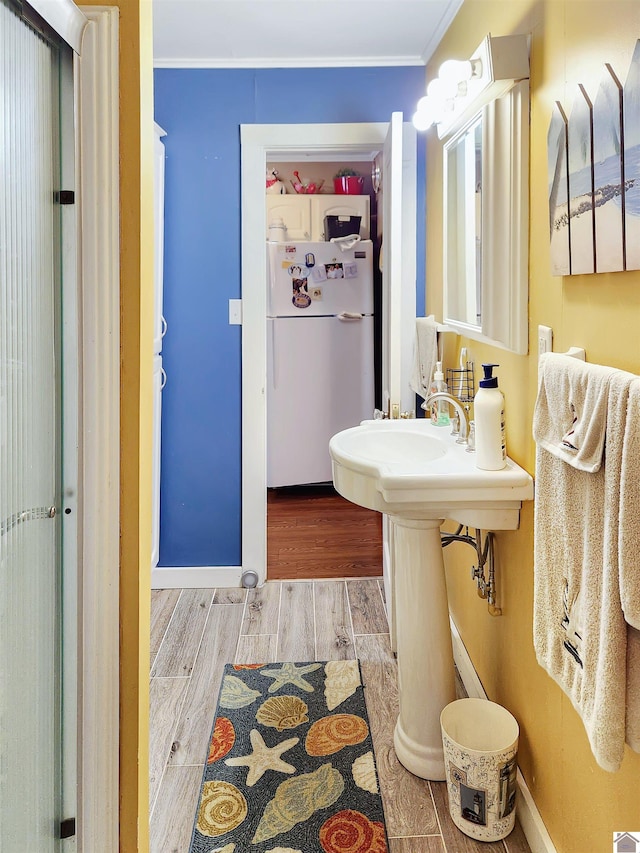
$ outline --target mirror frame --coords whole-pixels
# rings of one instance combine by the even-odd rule
[[[521,354],[528,353],[528,207],[529,141],[529,80],[525,79],[515,84],[506,94],[492,100],[461,126],[450,128],[443,147],[443,294],[444,323],[462,335]],[[449,316],[448,290],[454,284],[447,269],[448,213],[447,173],[448,152],[482,114],[482,219],[481,278],[482,312],[481,326],[470,324]]]

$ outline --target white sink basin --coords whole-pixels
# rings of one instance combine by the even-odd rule
[[[449,427],[437,427],[425,419],[407,420],[371,420],[336,434],[330,441],[334,484],[338,492],[353,503],[391,515],[417,519],[451,519],[463,524],[487,530],[517,529],[521,502],[533,499],[533,480],[527,472],[508,458],[506,468],[499,471],[483,471],[475,467],[475,455],[470,453],[451,436]]]
[[[522,501],[534,498],[532,476],[509,459],[504,470],[491,472],[476,469],[474,454],[458,443],[448,427],[438,427],[423,419],[368,421],[334,435],[330,442],[334,484],[338,492],[351,502],[387,514],[384,577],[390,581],[386,603],[390,618],[392,643],[398,655],[399,715],[394,734],[394,747],[399,761],[416,776],[437,781],[446,778],[439,718],[444,707],[455,698],[454,668],[440,528],[444,518],[485,531],[517,529]]]

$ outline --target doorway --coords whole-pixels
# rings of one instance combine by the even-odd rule
[[[291,159],[296,152],[324,158],[355,155],[372,162],[378,152],[384,150],[389,128],[389,123],[310,125],[241,125],[242,192],[241,197],[242,221],[242,461],[242,572],[253,572],[259,584],[266,579],[267,538],[266,463],[266,422],[267,352],[266,329],[267,300],[265,283],[267,279],[266,253],[255,249],[264,245],[267,224],[264,197],[264,177],[267,163],[274,155]],[[415,176],[416,144],[404,155],[412,164],[414,202],[412,227],[413,255],[415,259]],[[408,275],[408,287],[413,297],[413,315],[415,319],[415,261]],[[402,345],[409,348],[409,360],[413,338],[405,336]],[[394,284],[402,290],[407,281],[399,278]],[[401,151],[400,178],[402,182],[403,163]],[[408,361],[405,355],[398,363]]]
[[[374,161],[342,152],[322,155],[299,151],[299,155],[269,155],[267,173],[274,169],[288,193],[266,196],[268,225],[282,217],[285,222],[287,243],[269,247],[270,274],[290,257],[284,246],[297,246],[299,260],[312,251],[314,268],[301,268],[309,277],[310,304],[299,298],[302,309],[291,306],[289,277],[284,270],[276,270],[276,280],[266,284],[269,293],[267,415],[267,575],[270,580],[301,580],[380,576],[382,555],[380,515],[347,502],[333,489],[328,444],[330,435],[372,416],[381,399],[381,356],[379,240],[376,194],[371,177]],[[356,249],[358,276],[347,280],[313,275],[316,270],[332,269],[324,263],[343,254],[336,245],[325,241],[326,214],[358,216],[361,242]],[[332,180],[337,171],[347,167],[360,177],[357,195],[336,195]],[[322,187],[320,195],[298,195],[293,188],[302,179]],[[360,321],[342,322],[335,315],[344,310],[364,313]]]

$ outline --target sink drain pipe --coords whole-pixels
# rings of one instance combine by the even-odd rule
[[[463,525],[459,525],[455,533],[441,533],[441,542],[443,548],[454,542],[461,542],[474,548],[477,556],[477,566],[471,566],[471,577],[476,581],[478,596],[487,600],[489,615],[496,616],[502,615],[502,609],[496,606],[496,590],[494,560],[494,537],[492,532],[485,533],[483,545],[481,529],[475,529],[475,536],[470,535],[469,528]],[[485,576],[485,565],[488,565],[488,574]]]

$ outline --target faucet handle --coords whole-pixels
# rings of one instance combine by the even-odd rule
[[[475,421],[471,420],[469,423],[469,433],[467,443],[467,452],[475,452],[476,448],[475,445],[476,441],[475,426]]]

